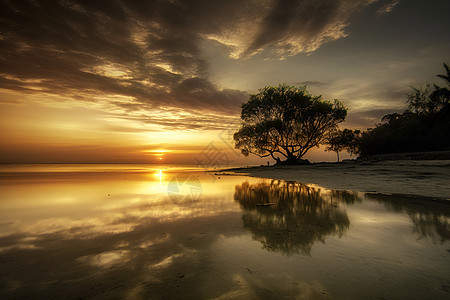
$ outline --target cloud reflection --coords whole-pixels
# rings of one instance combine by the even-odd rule
[[[315,243],[350,234],[350,207],[360,207],[383,211],[383,205],[378,205],[377,201],[400,212],[397,216],[404,221],[404,212],[415,217],[422,209],[412,208],[405,202],[367,195],[369,206],[364,206],[363,194],[344,191],[336,191],[290,182],[226,176],[213,184],[201,184],[204,190],[201,200],[190,205],[178,205],[169,200],[167,193],[152,189],[161,186],[154,169],[147,172],[128,171],[126,177],[116,172],[75,174],[70,172],[55,179],[55,174],[37,173],[20,178],[20,174],[0,181],[2,217],[0,243],[0,294],[6,298],[58,298],[62,296],[96,298],[179,298],[187,295],[194,299],[255,298],[272,298],[281,294],[287,299],[310,298],[333,298],[328,294],[329,280],[319,270],[325,268],[351,278],[367,271],[367,263],[383,268],[388,265],[366,256],[361,267],[351,263],[347,273],[342,269],[344,252],[361,254],[361,239],[339,240],[344,249],[330,248],[322,249],[322,257],[309,256]],[[429,221],[448,235],[448,213],[443,213],[445,206],[433,208],[424,209],[433,216]],[[393,275],[391,261],[398,260],[397,254],[387,250],[389,276]],[[74,201],[63,203],[57,199],[72,194]],[[384,248],[383,235],[378,243],[370,246]],[[363,235],[370,233],[370,227],[362,226]],[[310,278],[310,273],[317,277],[317,281]],[[203,183],[208,175],[199,177]],[[367,282],[360,290],[371,286]],[[335,260],[331,265],[326,257]],[[173,174],[165,170],[167,177]],[[291,257],[297,253],[306,255]],[[421,244],[419,254],[424,250]]]

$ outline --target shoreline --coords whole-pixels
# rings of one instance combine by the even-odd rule
[[[314,163],[307,165],[281,165],[233,168],[221,170],[221,176],[230,172],[240,175],[290,181],[294,181],[305,184],[315,184],[329,189],[344,190],[349,190],[361,192],[432,198],[438,200],[450,201],[450,160],[399,160],[367,161],[352,161],[336,163]]]

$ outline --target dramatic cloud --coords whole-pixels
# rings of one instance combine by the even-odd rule
[[[43,93],[59,95],[85,101],[96,99],[98,95],[127,97],[126,101],[109,101],[114,105],[132,111],[138,111],[168,107],[235,114],[239,110],[239,106],[248,96],[246,92],[220,87],[210,79],[207,62],[202,55],[202,46],[205,40],[215,40],[229,46],[230,54],[236,58],[252,55],[268,48],[280,57],[314,51],[324,43],[346,36],[345,28],[352,13],[369,4],[371,1],[338,0],[268,1],[209,1],[205,0],[191,1],[67,1],[48,2],[34,1],[5,1],[0,1],[0,88],[29,93]]]
[[[247,54],[256,52],[267,46],[272,47],[281,55],[294,55],[303,52],[311,52],[320,47],[323,43],[339,39],[346,36],[345,28],[348,24],[348,19],[352,13],[368,4],[368,1],[343,0],[315,0],[297,1],[293,0],[283,1],[280,0],[275,2],[268,15],[263,18],[260,25],[260,29],[256,36],[245,52]]]
[[[267,49],[271,50],[278,58],[283,58],[301,53],[310,53],[318,49],[322,44],[342,38],[349,34],[345,31],[351,15],[376,1],[364,0],[275,0],[272,1],[261,1],[249,11],[244,12],[245,17],[237,20],[236,26],[229,28],[225,28],[206,37],[215,40],[231,48],[231,57],[236,58],[248,57]]]
[[[230,138],[239,121],[240,104],[260,88],[281,83],[307,85],[308,91],[327,100],[340,99],[349,109],[348,121],[341,126],[364,129],[378,122],[384,114],[403,110],[409,87],[437,81],[435,75],[443,72],[442,63],[447,62],[450,44],[445,30],[450,24],[445,14],[450,10],[450,1],[434,0],[213,0],[113,0],[109,1],[71,0],[40,1],[32,0],[0,0],[0,122],[5,130],[1,131],[0,148],[2,161],[21,162],[34,160],[40,150],[42,163],[59,156],[63,160],[73,154],[81,161],[93,161],[104,157],[104,161],[133,161],[116,157],[120,154],[144,162],[149,157],[142,158],[142,151],[155,148],[180,149],[187,145],[200,149],[215,139],[222,143],[219,132],[227,132]]]
[[[237,110],[240,103],[248,97],[245,92],[221,89],[208,80],[207,64],[201,57],[199,33],[215,29],[208,25],[209,21],[222,19],[233,11],[237,1],[224,1],[223,10],[216,10],[208,1],[200,2],[188,1],[184,3],[166,2],[152,2],[144,4],[138,1],[92,3],[92,1],[28,2],[3,1],[0,5],[1,42],[0,65],[0,87],[24,92],[60,94],[86,100],[92,99],[94,94],[130,96],[129,108],[156,108],[160,106],[231,112]]]

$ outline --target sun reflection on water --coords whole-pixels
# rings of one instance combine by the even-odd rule
[[[159,177],[159,181],[161,185],[162,184],[163,174],[162,170],[158,170],[158,171],[155,175],[158,179]]]
[[[325,294],[338,298],[357,298],[372,288],[380,275],[390,279],[376,298],[390,298],[404,282],[398,274],[413,274],[417,280],[411,286],[429,285],[438,286],[448,271],[446,258],[449,236],[448,220],[450,215],[448,205],[425,204],[416,199],[413,203],[400,199],[347,191],[337,191],[299,183],[233,176],[225,176],[213,183],[207,174],[188,172],[182,173],[159,166],[138,172],[104,172],[49,174],[44,172],[26,177],[17,176],[0,180],[0,281],[12,292],[5,298],[29,298],[36,294],[45,298],[46,293],[63,293],[69,285],[74,296],[114,298],[133,293],[144,299],[156,295],[166,295],[168,299],[186,295],[196,298],[224,298],[238,296],[250,298],[272,298],[278,295],[288,295],[283,298],[314,298]],[[438,299],[444,293],[438,289],[426,292]],[[21,282],[21,294],[14,294],[14,282]],[[201,195],[193,201],[192,193],[199,190]],[[180,201],[176,196],[187,196],[188,201]],[[351,285],[357,287],[351,291],[344,287]],[[353,297],[343,296],[354,291]],[[177,184],[169,190],[170,182]],[[432,276],[425,270],[433,270]]]

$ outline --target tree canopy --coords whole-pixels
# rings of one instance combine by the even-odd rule
[[[249,100],[241,106],[241,114],[242,124],[240,130],[234,134],[235,147],[247,156],[251,153],[261,157],[271,157],[279,162],[283,160],[289,163],[297,163],[312,148],[324,142],[328,132],[336,128],[338,123],[343,122],[347,114],[347,109],[337,99],[333,102],[322,100],[322,96],[311,96],[304,87],[289,86],[284,84],[277,87],[267,86],[259,90],[257,94],[251,95]]]

